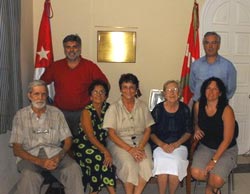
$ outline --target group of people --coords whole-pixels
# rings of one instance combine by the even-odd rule
[[[190,81],[194,104],[192,111],[181,100],[181,89],[178,81],[170,80],[163,84],[163,94],[165,101],[156,105],[151,113],[147,106],[140,98],[139,79],[132,73],[122,74],[119,80],[119,86],[121,97],[114,103],[110,105],[107,101],[110,87],[108,80],[95,63],[81,57],[81,38],[77,35],[68,35],[63,41],[64,51],[67,58],[57,61],[47,68],[41,79],[31,82],[29,86],[28,95],[31,105],[18,111],[13,120],[12,134],[10,141],[13,147],[14,154],[19,158],[17,165],[21,175],[17,188],[20,194],[25,193],[29,194],[39,193],[44,178],[41,173],[49,170],[64,186],[65,194],[83,194],[88,185],[91,194],[97,194],[105,186],[110,194],[116,194],[116,176],[122,181],[126,194],[141,194],[146,184],[152,176],[157,176],[159,194],[165,194],[168,188],[170,194],[174,194],[178,188],[179,182],[187,175],[188,157],[188,144],[192,135],[200,143],[195,153],[191,170],[192,175],[195,179],[207,181],[206,194],[219,193],[229,174],[236,164],[237,150],[234,113],[228,102],[236,90],[236,71],[232,63],[218,54],[220,43],[220,36],[214,32],[209,32],[204,35],[203,44],[206,55],[192,64]],[[55,86],[55,93],[54,106],[47,105],[46,100],[48,93],[46,85],[52,82]],[[67,154],[70,150],[74,153],[71,157]]]

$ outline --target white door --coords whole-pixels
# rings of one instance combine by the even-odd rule
[[[221,46],[219,53],[233,62],[237,70],[237,90],[234,96],[230,101],[230,103],[232,106],[239,124],[239,136],[238,138],[239,154],[243,154],[250,150],[250,78],[250,0],[207,0],[204,5],[201,15],[201,35],[208,31],[215,31],[220,34],[222,39]]]

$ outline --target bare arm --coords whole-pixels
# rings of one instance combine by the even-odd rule
[[[159,139],[155,134],[151,134],[151,136],[150,136],[152,141],[166,152],[169,153],[173,152],[170,150],[172,150],[170,144],[168,144]]]
[[[188,140],[191,136],[191,134],[189,133],[184,133],[182,137],[178,140],[175,142],[170,144],[174,147],[174,149],[177,148]]]
[[[207,173],[213,169],[216,164],[216,161],[219,160],[222,155],[231,143],[234,134],[235,126],[235,119],[234,114],[232,108],[228,105],[224,110],[222,117],[224,128],[223,140],[219,146],[216,152],[209,162],[208,163],[205,170],[205,173]]]
[[[71,137],[67,137],[64,141],[64,143],[63,148],[62,148],[65,153],[69,151],[71,147],[72,143],[72,138]]]
[[[61,151],[56,155],[51,158],[51,159],[57,163],[58,164],[64,157],[66,153],[70,150],[72,143],[72,139],[71,137],[67,137],[64,141],[63,147]]]
[[[157,145],[162,148],[165,152],[170,153],[174,151],[174,149],[178,148],[181,145],[188,140],[191,136],[191,134],[189,133],[185,133],[180,139],[175,142],[174,142],[170,144],[168,144],[160,140],[155,134],[151,134],[151,140]]]
[[[166,142],[161,141],[155,134],[151,134],[150,137],[153,142],[158,146],[162,148],[165,143]]]
[[[149,127],[144,130],[144,134],[142,138],[139,143],[138,147],[143,150],[150,137],[151,132],[151,128]]]
[[[143,148],[136,147],[132,147],[125,142],[118,136],[117,135],[114,129],[110,128],[109,128],[108,132],[109,136],[110,139],[119,147],[125,150],[132,155],[133,158],[138,162],[142,161],[144,157],[145,158],[146,157],[145,152]],[[143,137],[141,142],[140,142],[143,147],[145,146],[146,142],[143,142],[147,140],[148,140],[150,132],[150,131],[145,130],[146,132],[146,136],[144,133],[144,137]],[[147,136],[148,134],[148,138]]]
[[[90,114],[88,110],[84,110],[82,113],[81,120],[81,124],[84,131],[87,136],[89,141],[95,146],[96,146],[99,151],[103,153],[105,158],[104,163],[105,165],[110,166],[112,165],[112,158],[110,153],[106,147],[98,140],[94,134],[94,130],[93,128]]]
[[[39,166],[48,170],[52,170],[56,168],[57,167],[57,163],[52,160],[48,159],[44,159],[40,158],[37,157],[32,155],[23,149],[23,148],[22,144],[14,143],[13,144],[13,151],[15,156],[19,157],[24,160],[30,161],[30,162]]]
[[[88,111],[86,110],[85,109],[82,113],[81,120],[81,125],[84,131],[87,136],[89,141],[95,146],[97,147],[99,151],[103,153],[107,151],[108,151],[102,143],[101,144],[99,140],[98,140],[94,134],[94,132],[92,124],[91,117]]]
[[[23,148],[22,144],[14,143],[13,144],[13,151],[15,156],[19,157],[24,160],[27,160],[39,166],[43,167],[43,165],[44,161],[41,161],[43,160],[37,157],[32,155],[23,149]]]
[[[198,125],[198,118],[199,106],[199,102],[196,102],[194,106],[194,127],[195,131],[194,135],[194,139],[197,141],[201,140],[204,136],[204,132],[202,131]]]
[[[115,129],[109,128],[108,130],[109,138],[118,146],[123,149],[127,151],[129,151],[132,147],[125,142],[118,136],[117,135],[115,131]]]
[[[213,155],[213,159],[218,160],[224,152],[227,149],[231,142],[233,138],[235,127],[235,117],[232,108],[229,106],[227,106],[224,110],[222,117],[223,122],[224,126],[224,129],[223,140],[219,146],[214,156]]]

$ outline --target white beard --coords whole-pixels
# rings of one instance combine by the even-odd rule
[[[41,109],[45,107],[46,105],[46,101],[39,102],[33,101],[31,102],[33,107],[39,109]]]
[[[71,52],[70,53],[66,55],[68,60],[70,61],[74,61],[79,58],[79,57],[81,53],[81,51],[77,51],[79,52]],[[73,53],[73,55],[71,54]]]

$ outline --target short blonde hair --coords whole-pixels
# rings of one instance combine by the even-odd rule
[[[164,93],[166,89],[169,84],[173,83],[177,85],[178,91],[178,93],[179,97],[182,92],[182,88],[179,81],[177,80],[169,80],[167,81],[163,84],[163,91]]]

